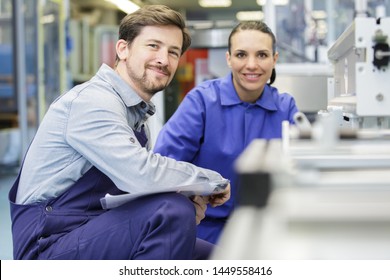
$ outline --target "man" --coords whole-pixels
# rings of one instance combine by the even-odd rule
[[[180,259],[207,258],[213,246],[196,238],[196,226],[204,216],[207,203],[216,206],[225,203],[230,197],[230,185],[222,195],[208,196],[194,196],[190,199],[178,193],[167,193],[145,196],[109,210],[103,209],[99,200],[107,194],[135,193],[148,191],[154,192],[169,186],[183,185],[214,181],[223,179],[218,173],[154,154],[149,150],[146,120],[156,111],[150,100],[153,95],[167,86],[172,79],[177,68],[180,57],[190,45],[191,40],[181,15],[165,6],[150,5],[126,16],[121,22],[119,29],[119,39],[116,44],[116,65],[114,70],[104,64],[91,80],[72,89],[57,99],[48,110],[27,153],[19,176],[10,192],[12,226],[14,247],[14,258],[19,259]]]

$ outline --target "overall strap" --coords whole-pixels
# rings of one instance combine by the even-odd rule
[[[146,147],[146,145],[148,141],[148,139],[146,135],[144,125],[142,125],[140,131],[135,130],[135,129],[133,130],[135,135],[137,139],[141,145],[142,147]]]

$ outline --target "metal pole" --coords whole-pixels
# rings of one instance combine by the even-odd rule
[[[262,7],[266,9],[264,11],[264,15],[265,19],[264,20],[269,27],[273,32],[276,37],[277,37],[276,19],[276,15],[275,6],[273,2],[274,1],[266,1],[265,7]]]
[[[356,17],[366,17],[367,15],[368,10],[367,7],[367,0],[355,0],[355,9]]]
[[[336,39],[335,24],[335,18],[333,15],[333,11],[335,11],[335,5],[334,0],[330,0],[326,1],[326,11],[328,15],[327,20],[328,27],[327,40],[327,44],[329,47],[332,46]]]
[[[23,1],[21,0],[14,0],[12,8],[13,37],[13,42],[14,50],[13,54],[14,68],[14,78],[13,80],[15,92],[17,97],[18,111],[18,122],[20,131],[21,143],[21,154],[20,163],[27,149],[29,140],[28,135],[27,110],[26,73],[25,48],[25,28],[24,24]]]

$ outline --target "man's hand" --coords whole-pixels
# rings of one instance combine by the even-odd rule
[[[205,216],[205,212],[207,208],[207,205],[209,202],[212,207],[220,206],[230,199],[231,192],[230,191],[230,182],[229,184],[225,189],[224,191],[218,194],[216,194],[208,196],[203,196],[195,195],[190,197],[195,207],[196,211],[196,223],[197,225],[203,220]]]
[[[207,196],[203,196],[195,195],[190,197],[195,207],[196,211],[196,224],[198,225],[205,216],[205,212],[207,208],[208,200],[209,202],[209,197]]]
[[[219,206],[223,204],[230,199],[231,194],[230,189],[230,182],[223,192],[221,192],[221,193],[208,196],[208,200],[211,206],[214,207]]]

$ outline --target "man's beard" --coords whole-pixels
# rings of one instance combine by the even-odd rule
[[[147,76],[147,71],[144,71],[144,72],[141,77],[134,72],[132,67],[128,64],[127,66],[127,70],[130,77],[133,82],[137,87],[139,89],[143,92],[147,93],[152,96],[156,94],[158,92],[166,88],[169,83],[169,78],[166,83],[161,83],[160,84],[158,80],[152,81],[150,81]],[[158,68],[167,74],[167,77],[171,76],[168,70],[161,67],[162,68]],[[144,69],[148,69],[153,68],[153,67],[146,65]],[[155,65],[154,68],[156,68]]]

